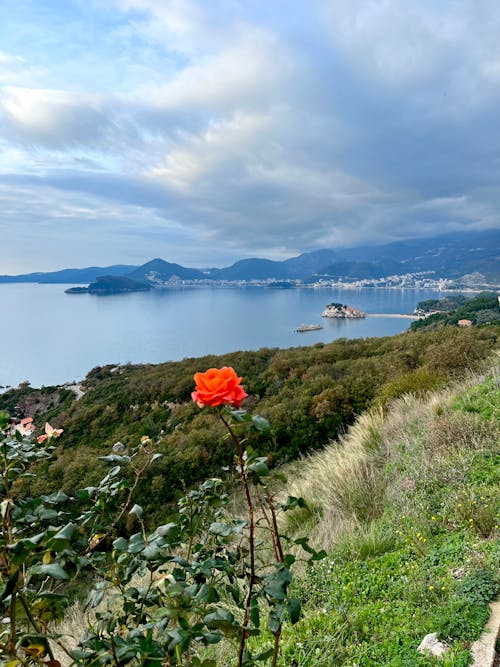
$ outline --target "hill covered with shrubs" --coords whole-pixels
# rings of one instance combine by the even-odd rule
[[[343,432],[370,405],[383,405],[407,392],[421,395],[478,368],[498,345],[500,326],[465,329],[451,328],[422,332],[410,332],[393,337],[359,340],[338,340],[332,343],[284,350],[268,349],[192,359],[155,365],[97,367],[89,373],[83,384],[84,395],[78,401],[71,391],[59,387],[36,390],[25,385],[0,396],[0,408],[18,417],[33,416],[39,424],[48,418],[54,426],[64,429],[64,437],[58,442],[54,459],[40,464],[36,477],[29,481],[29,493],[42,493],[60,488],[69,493],[94,483],[104,475],[105,467],[97,458],[108,453],[118,441],[126,447],[135,446],[144,436],[152,439],[162,456],[146,473],[137,489],[138,501],[145,506],[152,517],[182,493],[182,489],[208,477],[223,474],[222,469],[232,463],[233,453],[224,438],[224,428],[212,414],[200,410],[191,399],[194,373],[212,367],[233,366],[241,376],[248,395],[243,407],[267,418],[272,426],[271,433],[255,436],[252,446],[258,451],[268,454],[273,465],[319,449]]]
[[[483,292],[472,298],[461,295],[447,297],[438,300],[434,299],[421,302],[417,305],[416,312],[424,317],[411,323],[411,329],[415,331],[421,329],[432,329],[442,326],[457,326],[460,320],[469,320],[472,325],[482,325],[500,323],[500,304],[498,295],[493,292]]]

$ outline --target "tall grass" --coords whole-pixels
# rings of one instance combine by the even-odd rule
[[[391,503],[396,512],[409,514],[422,511],[422,499],[416,500],[418,490],[432,496],[432,488],[449,482],[464,483],[472,458],[480,451],[493,451],[500,441],[500,423],[494,418],[485,420],[482,415],[472,412],[468,401],[469,412],[456,411],[457,398],[466,395],[468,390],[482,381],[497,384],[500,364],[497,357],[485,377],[471,376],[459,385],[422,397],[409,394],[394,400],[385,410],[373,409],[361,415],[353,426],[336,442],[331,443],[322,451],[309,456],[301,462],[300,473],[286,488],[286,494],[304,497],[309,509],[285,518],[287,530],[293,531],[307,523],[311,544],[327,550],[359,529],[366,530],[371,521],[379,517]],[[368,541],[374,537],[367,535]]]

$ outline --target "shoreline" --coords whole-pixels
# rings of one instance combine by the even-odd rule
[[[412,319],[416,320],[421,318],[419,316],[410,314],[388,313],[365,313],[365,317],[372,317],[395,318]]]

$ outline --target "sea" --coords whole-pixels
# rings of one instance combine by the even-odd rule
[[[85,294],[67,295],[64,291],[69,285],[53,284],[0,284],[2,319],[0,330],[0,386],[4,388],[28,381],[35,387],[77,382],[98,365],[133,363],[155,363],[240,350],[255,350],[263,347],[286,348],[332,341],[339,338],[358,338],[388,336],[404,332],[412,320],[386,315],[411,314],[419,301],[442,296],[439,291],[419,289],[339,288],[308,288],[278,289],[259,287],[226,288],[214,287],[188,287],[162,288],[144,292],[104,296]],[[342,303],[376,315],[357,320],[321,318],[322,311],[331,302]],[[321,324],[323,329],[304,333],[295,332],[301,324]]]

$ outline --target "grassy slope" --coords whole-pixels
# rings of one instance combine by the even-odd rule
[[[415,651],[426,633],[436,632],[451,648],[441,665],[458,667],[469,664],[469,643],[477,638],[488,617],[488,601],[499,592],[499,515],[500,371],[498,364],[487,379],[467,389],[433,395],[426,399],[407,397],[398,400],[383,417],[379,411],[364,415],[338,445],[333,445],[305,461],[288,492],[305,496],[313,511],[299,519],[302,530],[307,520],[312,541],[329,549],[329,558],[305,574],[296,586],[305,600],[305,615],[298,625],[285,631],[280,665],[303,667],[324,666],[411,666],[435,664]]]

